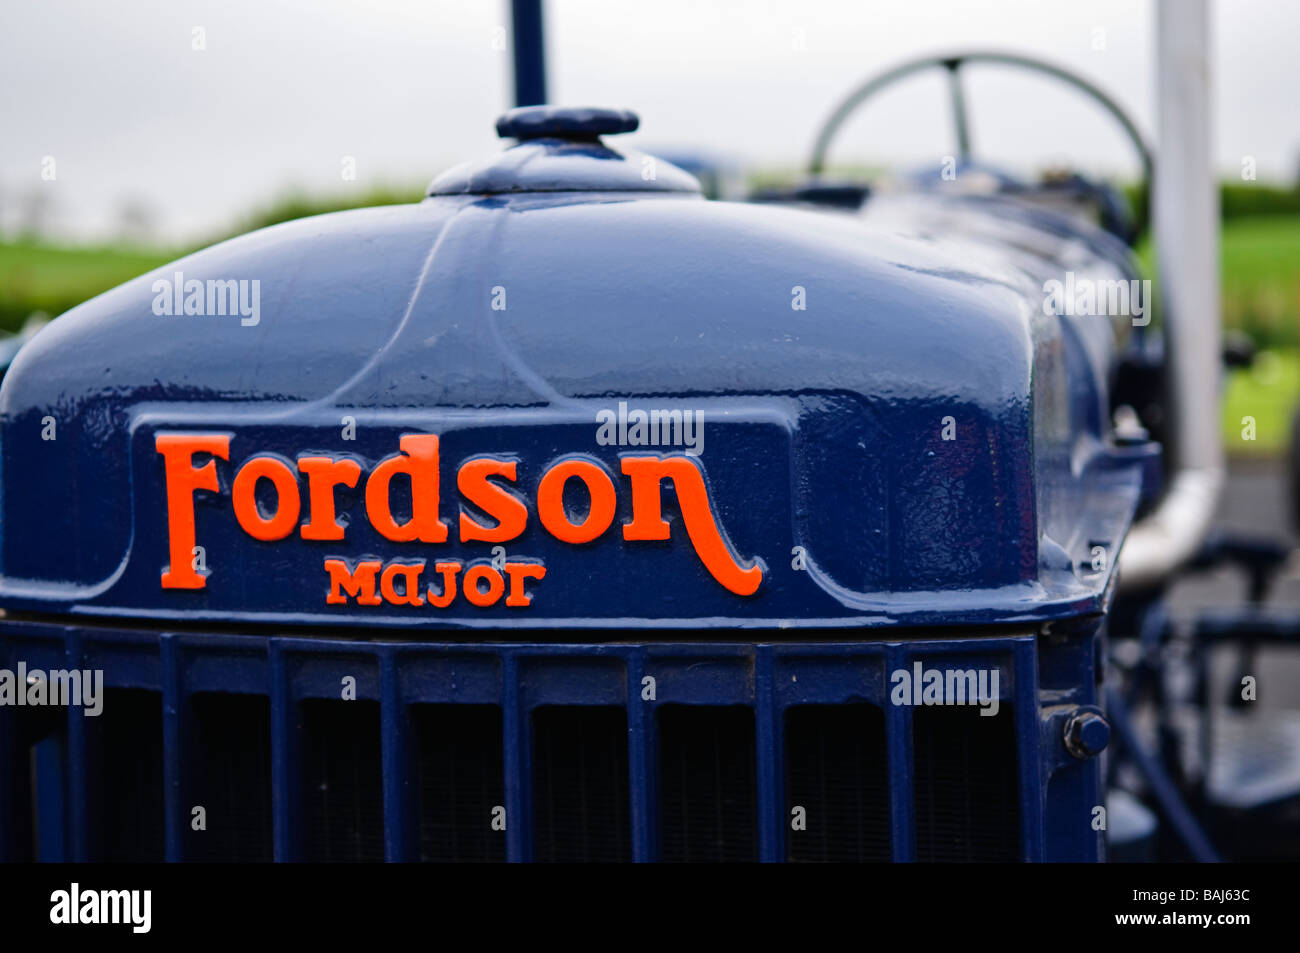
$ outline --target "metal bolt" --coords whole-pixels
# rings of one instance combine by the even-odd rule
[[[1111,731],[1109,723],[1101,713],[1088,710],[1079,710],[1067,720],[1064,730],[1064,742],[1067,750],[1076,758],[1085,759],[1098,755],[1107,747]]]

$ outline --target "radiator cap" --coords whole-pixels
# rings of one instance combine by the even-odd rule
[[[636,131],[639,125],[639,116],[628,110],[588,107],[557,107],[544,105],[522,107],[510,110],[497,119],[496,128],[498,136],[520,140],[553,137],[571,140],[595,139],[602,135],[610,135]]]
[[[554,192],[667,192],[700,194],[700,183],[688,173],[666,161],[631,150],[610,148],[599,137],[634,131],[639,127],[639,116],[627,110],[590,107],[529,106],[511,110],[497,119],[496,128],[500,137],[517,139],[517,143],[494,157],[459,165],[437,177],[429,187],[428,196]]]

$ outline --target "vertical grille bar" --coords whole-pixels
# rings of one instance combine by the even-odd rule
[[[68,725],[68,799],[70,851],[72,862],[85,862],[88,858],[88,820],[86,737],[86,726],[84,710],[81,706],[69,706],[67,711]],[[69,671],[82,669],[83,648],[81,630],[72,630],[67,634],[65,652],[65,666]]]
[[[291,696],[286,659],[280,639],[270,639],[268,643],[268,657],[271,700],[272,796],[274,859],[278,862],[298,861],[300,854],[297,818],[300,812],[299,779],[301,772],[297,748],[297,712]]]
[[[1039,729],[1036,642],[1030,638],[1017,642],[1014,652],[1014,666],[1015,702],[1023,859],[1032,862],[1043,861],[1045,848],[1044,785],[1038,774],[1039,763]]]
[[[890,643],[886,648],[885,659],[883,708],[886,720],[887,754],[892,825],[893,829],[892,848],[894,862],[910,862],[915,860],[914,772],[912,734],[912,714],[910,705],[893,705],[889,698],[890,674],[909,665],[905,646]]]
[[[532,856],[532,827],[529,815],[531,808],[531,765],[527,713],[521,710],[517,654],[507,649],[502,656],[503,702],[503,749],[505,770],[507,861],[512,862],[529,862]]]
[[[756,771],[759,841],[759,861],[764,862],[783,862],[785,858],[785,835],[786,813],[783,778],[784,753],[782,719],[775,697],[773,646],[760,644],[755,651],[755,687]]]
[[[18,764],[16,749],[14,723],[16,719],[11,709],[0,707],[0,863],[12,862],[18,858],[17,841],[21,836],[16,791]]]
[[[164,800],[165,810],[165,857],[168,862],[182,861],[184,820],[183,789],[183,740],[186,736],[185,715],[189,700],[182,694],[181,649],[175,634],[165,633],[160,638],[162,702]]]
[[[657,749],[657,730],[653,707],[641,700],[642,683],[645,667],[645,651],[639,648],[629,652],[626,663],[628,685],[627,690],[627,709],[633,862],[651,862],[657,859],[659,818],[657,812],[658,797],[657,790],[659,780],[654,764],[654,756]]]
[[[19,857],[18,840],[22,837],[19,819],[18,776],[19,769],[16,715],[14,708],[0,707],[0,863],[11,863]],[[0,665],[10,671],[16,670],[10,646],[0,642]]]
[[[392,862],[415,860],[417,849],[410,782],[409,712],[401,696],[397,665],[397,649],[391,645],[381,649],[380,663],[382,763],[385,860]]]

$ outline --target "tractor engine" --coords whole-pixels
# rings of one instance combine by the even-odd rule
[[[690,174],[604,140],[638,125],[627,111],[539,107],[508,112],[497,125],[510,148],[437,177],[420,204],[336,213],[271,227],[201,251],[86,303],[51,324],[17,354],[0,395],[0,668],[29,672],[16,694],[102,681],[101,707],[0,706],[0,857],[81,860],[1097,860],[1105,857],[1101,755],[1110,731],[1098,704],[1106,628],[1121,543],[1155,485],[1157,448],[1138,431],[1112,432],[1116,370],[1143,317],[1078,313],[1076,288],[1127,289],[1138,276],[1124,242],[1076,217],[998,194],[874,195],[861,212],[797,202],[706,202]]]

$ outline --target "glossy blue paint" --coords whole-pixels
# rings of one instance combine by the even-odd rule
[[[547,98],[544,16],[542,0],[511,0],[511,8],[513,32],[512,42],[515,101],[518,106],[545,102]]]
[[[20,352],[0,391],[3,478],[0,604],[12,609],[140,618],[427,627],[696,626],[951,624],[1059,618],[1102,610],[1115,555],[1143,490],[1153,447],[1117,447],[1108,440],[1108,379],[1125,333],[1120,321],[1042,315],[1042,280],[1069,267],[1105,276],[1125,274],[1128,252],[1100,232],[1002,202],[919,197],[909,204],[870,201],[862,217],[723,203],[659,191],[604,191],[610,180],[640,181],[639,168],[604,144],[527,141],[462,180],[543,191],[434,196],[419,205],[343,213],[277,226],[208,249],[105,294],[55,321]],[[327,606],[323,558],[488,559],[491,546],[456,542],[455,467],[472,455],[508,454],[519,460],[518,492],[531,503],[546,467],[574,452],[605,466],[618,486],[618,515],[608,532],[582,547],[559,543],[532,520],[507,552],[542,561],[548,570],[529,609]],[[412,431],[442,436],[442,515],[454,528],[445,546],[391,543],[368,526],[358,490],[341,494],[349,535],[340,543],[254,541],[233,520],[229,488],[236,466],[255,453],[348,455],[369,470]],[[679,527],[667,544],[624,542],[617,527],[631,516],[621,457],[647,448],[600,446],[597,418],[623,401],[631,408],[702,412],[706,443],[699,457],[716,515],[738,561],[764,566],[765,581],[752,598],[734,595],[709,576]],[[168,560],[166,494],[155,434],[176,431],[232,434],[230,463],[217,461],[221,494],[197,493],[196,520],[210,575],[202,591],[163,590],[158,579]],[[210,279],[259,281],[262,306],[255,326],[235,316],[155,315],[165,284]],[[590,167],[606,169],[593,191],[545,189]],[[58,439],[40,439],[46,418],[58,420]],[[1110,557],[1099,571],[1091,566],[1096,545]]]
[[[0,390],[0,658],[104,668],[111,684],[160,694],[165,856],[184,859],[190,696],[201,691],[252,693],[269,699],[272,854],[279,861],[304,857],[301,701],[337,697],[340,676],[357,675],[359,697],[379,702],[385,857],[416,857],[409,705],[425,702],[500,706],[507,858],[533,857],[532,714],[540,704],[614,704],[626,710],[632,858],[654,860],[661,842],[656,704],[744,705],[753,711],[758,854],[766,862],[787,857],[786,714],[794,706],[868,701],[884,710],[893,859],[916,858],[914,711],[885,701],[886,675],[921,658],[997,668],[1014,715],[1021,858],[1099,859],[1103,843],[1089,822],[1101,785],[1096,761],[1072,758],[1061,737],[1070,713],[1097,702],[1095,660],[1117,552],[1142,497],[1154,491],[1156,448],[1111,441],[1109,390],[1128,320],[1043,314],[1044,283],[1070,270],[1106,280],[1134,275],[1126,248],[1099,230],[1003,196],[874,196],[854,213],[705,202],[687,173],[593,139],[587,118],[551,114],[537,137],[437,178],[420,205],[341,213],[273,227],[199,252],[87,303],[55,321],[19,353]],[[439,434],[440,514],[451,530],[446,544],[399,543],[382,536],[367,519],[363,483],[337,494],[344,539],[259,541],[240,528],[232,506],[232,479],[247,458],[265,453],[290,464],[306,453],[356,460],[366,475],[410,433]],[[459,541],[457,484],[461,463],[482,456],[514,459],[530,520],[506,554],[545,565],[528,607],[328,604],[323,559],[488,563],[494,546]],[[633,517],[626,456],[684,453],[684,447],[611,446],[597,439],[600,415],[620,407],[703,414],[705,439],[696,460],[732,558],[765,574],[756,593],[741,596],[719,584],[684,531],[679,488],[662,492],[668,540],[625,540],[620,527]],[[159,577],[169,561],[167,491],[156,436],[176,432],[230,435],[230,459],[214,461],[220,490],[195,493],[195,525],[208,576],[201,590],[163,589]],[[605,470],[616,489],[616,512],[609,529],[587,544],[564,543],[538,522],[538,481],[558,461],[577,455]],[[44,807],[65,821],[40,850],[81,860],[92,852],[85,714],[72,708],[59,758],[45,756],[64,803]],[[257,314],[155,314],[189,280],[259,282]],[[16,854],[12,792],[0,784],[0,851]],[[16,755],[13,720],[0,710],[0,758]],[[647,673],[660,681],[654,706],[638,700]]]

